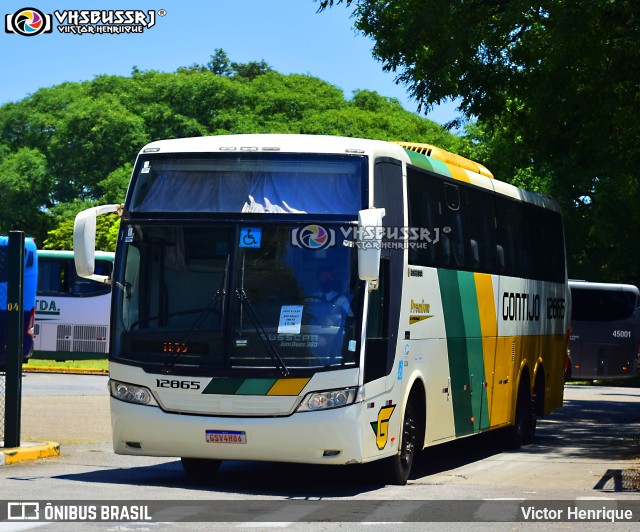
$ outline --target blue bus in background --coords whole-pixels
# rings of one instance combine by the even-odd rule
[[[34,334],[36,290],[38,272],[37,251],[36,244],[32,238],[25,238],[23,294],[23,308],[24,312],[23,325],[24,330],[23,357],[25,361],[31,356],[34,344],[33,332]],[[8,280],[8,247],[9,237],[0,235],[0,370],[4,370],[6,363],[6,327]]]

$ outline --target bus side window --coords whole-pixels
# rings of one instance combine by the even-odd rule
[[[467,248],[466,261],[466,268],[473,271],[490,273],[496,270],[496,259],[494,250],[500,254],[495,242],[495,214],[493,194],[470,188],[462,188],[464,211],[463,213]],[[504,264],[504,253],[501,258]]]
[[[69,280],[67,266],[67,264],[40,258],[38,262],[38,277],[37,292],[39,295],[52,296],[66,294],[70,291],[68,284]]]
[[[56,292],[60,294],[66,294],[70,292],[69,285],[69,265],[66,263],[61,263],[59,269],[57,273],[56,285]]]
[[[421,240],[417,242],[420,246],[409,247],[409,263],[422,266],[439,266],[439,253],[442,249],[442,243],[448,237],[442,232],[442,228],[439,224],[441,207],[438,192],[437,181],[427,174],[419,172],[408,166],[407,171],[407,192],[409,215],[409,226],[421,230],[426,229],[432,239],[438,238],[439,242],[425,242]]]
[[[465,249],[464,240],[465,238],[461,208],[460,193],[460,188],[456,185],[444,182],[444,195],[446,203],[446,213],[444,218],[446,221],[446,227],[449,227],[450,231],[447,235],[449,241],[451,266],[455,268],[463,268],[465,265]]]
[[[509,276],[526,276],[527,267],[526,246],[527,241],[522,226],[522,222],[521,211],[515,201],[504,198],[496,198],[497,240],[498,249],[504,266],[501,274]]]
[[[382,260],[380,266],[379,289],[372,291],[369,295],[366,338],[366,353],[364,382],[368,382],[385,376],[387,372],[387,360],[389,337],[389,260]]]

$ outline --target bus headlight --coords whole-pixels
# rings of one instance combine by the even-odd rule
[[[109,380],[109,388],[111,396],[119,400],[136,404],[154,406],[158,406],[158,405],[149,389],[143,386],[139,386],[121,382],[114,380]]]
[[[358,388],[342,388],[344,389],[331,390],[319,392],[313,392],[306,395],[300,405],[297,411],[313,411],[337,408],[353,404],[358,396]]]

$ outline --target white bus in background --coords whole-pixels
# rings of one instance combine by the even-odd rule
[[[33,358],[52,360],[87,359],[105,358],[108,352],[111,291],[111,285],[80,277],[76,272],[72,251],[38,250],[38,278],[35,313],[34,350]],[[114,253],[98,251],[95,258],[95,269],[105,275],[110,275],[113,269]]]
[[[636,376],[640,354],[640,291],[636,286],[624,284],[598,283],[571,280],[569,284],[573,301],[571,321],[570,356],[567,378],[580,379],[602,379],[627,378]]]

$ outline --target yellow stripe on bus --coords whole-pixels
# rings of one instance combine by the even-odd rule
[[[475,273],[474,276],[476,288],[478,304],[478,310],[482,340],[485,375],[485,379],[487,382],[487,388],[486,392],[489,417],[489,425],[493,424],[493,378],[495,370],[494,365],[494,358],[497,348],[496,343],[497,329],[496,312],[492,280],[492,276],[488,274]]]
[[[290,379],[278,379],[266,395],[270,396],[294,396],[299,394],[310,380],[310,378],[294,378]]]
[[[462,181],[469,184],[471,180],[463,168],[446,163],[445,163],[452,177],[457,180]]]

